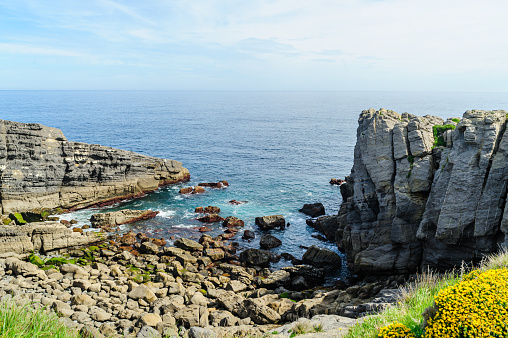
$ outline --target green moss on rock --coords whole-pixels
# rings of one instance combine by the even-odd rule
[[[9,217],[10,219],[15,221],[17,225],[23,225],[27,223],[23,218],[23,216],[19,213],[16,212],[14,213],[9,214]]]

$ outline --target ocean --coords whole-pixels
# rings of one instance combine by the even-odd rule
[[[357,119],[363,109],[384,107],[400,113],[406,112],[417,115],[435,115],[443,118],[460,117],[467,109],[508,109],[508,93],[370,92],[179,92],[157,91],[0,91],[0,119],[37,123],[61,129],[69,140],[98,144],[129,150],[148,155],[181,161],[191,174],[191,181],[163,188],[143,198],[113,206],[107,209],[152,209],[160,212],[155,219],[121,227],[125,231],[147,232],[151,236],[169,238],[174,235],[198,239],[200,235],[194,228],[202,226],[194,212],[195,207],[212,205],[220,207],[222,216],[236,216],[246,221],[245,229],[257,231],[257,238],[251,242],[244,241],[237,235],[240,248],[259,247],[260,234],[253,222],[256,216],[282,214],[291,225],[285,230],[272,230],[272,234],[282,240],[282,246],[272,250],[278,253],[287,252],[300,259],[308,246],[315,245],[337,251],[335,244],[314,238],[317,232],[305,224],[307,216],[297,211],[306,203],[323,202],[327,214],[337,214],[341,201],[339,188],[328,183],[331,178],[342,178],[350,174],[356,137]],[[178,193],[180,188],[202,182],[215,182],[226,179],[230,184],[228,189],[210,190],[201,195],[183,196]],[[84,210],[63,216],[67,219],[76,219],[83,225],[95,210]],[[232,205],[227,202],[233,199],[249,202],[241,205]],[[214,224],[212,234],[221,233],[221,224]],[[289,261],[281,260],[274,268],[290,265]],[[343,278],[348,273],[345,267],[336,275]]]

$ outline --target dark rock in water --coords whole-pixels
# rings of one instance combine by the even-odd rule
[[[250,248],[244,251],[240,255],[240,261],[244,262],[250,265],[257,266],[267,266],[273,258],[273,254],[271,252],[259,249]]]
[[[341,268],[341,257],[336,253],[327,249],[323,248],[319,248],[313,245],[304,254],[302,259],[305,264],[309,264],[318,267],[334,267]]]
[[[309,288],[309,286],[307,282],[303,276],[297,276],[297,277],[291,280],[291,289],[299,291],[304,290]]]
[[[232,199],[234,200],[231,200],[227,203],[234,205],[238,205],[248,203],[248,201],[239,201]]]
[[[243,235],[241,239],[250,240],[255,238],[255,234],[254,232],[249,230],[245,230]]]
[[[312,234],[311,237],[315,238],[322,241],[327,241],[327,238],[322,235],[318,234]]]
[[[325,209],[322,203],[316,203],[312,204],[304,204],[303,208],[298,211],[301,212],[312,217],[316,217],[318,216],[325,215]]]
[[[303,264],[303,261],[299,259],[298,259],[292,255],[288,253],[282,253],[281,255],[285,260],[290,261],[294,265],[298,265]]]
[[[209,183],[199,183],[198,186],[201,186],[215,188],[225,188],[229,186],[229,184],[227,181],[223,180],[222,181]]]
[[[196,218],[196,220],[197,220],[204,223],[209,223],[225,221],[223,220],[225,219],[217,214],[207,214],[207,215],[200,217]]]
[[[273,215],[269,216],[255,217],[255,224],[262,230],[270,230],[276,228],[280,228],[282,231],[285,227],[285,220],[283,216],[281,215]]]
[[[260,240],[260,247],[263,249],[269,249],[277,247],[281,245],[282,245],[282,241],[277,238],[274,236],[267,234],[265,235],[263,235]]]
[[[207,191],[203,188],[199,186],[195,186],[191,187],[187,187],[180,189],[179,193],[182,194],[198,194],[206,192]]]
[[[282,268],[282,270],[288,271],[291,275],[292,281],[299,276],[303,277],[309,287],[320,285],[323,283],[325,274],[323,268],[317,268],[313,266],[307,265],[294,265],[296,266]]]
[[[215,206],[208,206],[204,208],[202,207],[198,207],[195,209],[195,213],[201,213],[214,214],[218,214],[222,211],[221,210],[219,207]]]
[[[313,219],[307,219],[306,224],[324,234],[329,241],[335,242],[335,238],[339,224],[339,217],[336,215],[329,216],[323,216]]]
[[[226,227],[243,227],[244,225],[244,221],[238,218],[233,216],[229,216],[228,218],[227,216],[222,225]]]
[[[208,227],[204,226],[200,227],[199,227],[196,229],[200,232],[207,232],[212,231],[212,229]]]
[[[332,185],[339,185],[339,186],[346,182],[345,180],[340,179],[332,178],[329,183]]]

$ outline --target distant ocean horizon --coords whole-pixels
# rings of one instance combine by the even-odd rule
[[[69,140],[103,145],[137,152],[147,155],[178,160],[191,172],[191,181],[163,189],[142,199],[115,206],[114,208],[150,209],[161,211],[155,219],[139,224],[124,226],[124,230],[144,231],[159,237],[181,236],[200,237],[194,228],[201,225],[195,218],[194,209],[199,206],[215,205],[221,208],[223,218],[230,215],[242,218],[246,223],[245,229],[257,231],[257,239],[249,243],[237,238],[241,248],[258,247],[260,234],[254,224],[254,217],[281,213],[292,226],[283,231],[275,230],[271,233],[283,241],[283,246],[273,250],[278,253],[288,252],[300,259],[305,250],[302,246],[318,245],[337,251],[335,243],[323,242],[313,237],[317,232],[305,224],[306,216],[298,212],[304,203],[322,202],[328,214],[337,214],[341,201],[338,187],[328,183],[331,178],[343,178],[351,173],[358,117],[362,110],[384,108],[416,115],[435,115],[443,118],[460,117],[469,109],[485,110],[508,109],[508,93],[394,92],[261,92],[143,91],[58,91],[0,90],[0,119],[29,123],[37,123],[61,129]],[[223,190],[210,190],[206,194],[187,197],[178,195],[178,190],[184,186],[227,179],[231,186]],[[82,224],[95,210],[87,210],[64,216],[78,219]],[[232,199],[249,201],[242,205],[227,204]],[[213,225],[215,233],[220,233],[221,225]],[[290,262],[282,260],[276,266],[290,265]]]

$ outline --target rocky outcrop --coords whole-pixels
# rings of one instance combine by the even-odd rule
[[[189,179],[189,173],[179,161],[161,159],[104,146],[68,141],[61,130],[32,123],[27,124],[0,120],[0,205],[3,213],[60,208],[67,209],[78,209],[93,206],[100,206],[114,203],[118,201],[140,196],[161,186]]]
[[[156,217],[158,213],[157,211],[147,210],[137,210],[126,209],[112,212],[93,214],[90,219],[91,225],[95,228],[110,227],[119,225],[132,223],[137,221],[149,219]]]
[[[88,245],[105,240],[102,233],[91,232],[81,233],[75,232],[58,222],[38,222],[20,226],[0,226],[0,256],[8,256],[13,254],[24,255],[28,254],[33,251],[46,253],[61,249],[66,249]]]
[[[339,213],[335,238],[339,247],[344,250],[351,266],[359,273],[386,273],[391,274],[412,272],[429,267],[436,269],[448,269],[458,265],[463,261],[469,262],[481,259],[484,255],[497,250],[499,245],[508,245],[508,214],[505,207],[508,172],[508,138],[505,134],[507,112],[503,111],[467,111],[461,120],[456,119],[444,121],[440,118],[431,116],[418,117],[406,113],[401,115],[389,110],[371,110],[362,112],[359,118],[353,168],[351,174],[341,186],[343,201]]]

